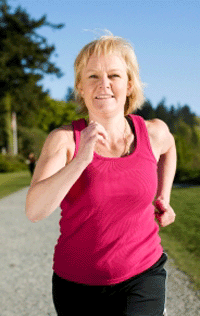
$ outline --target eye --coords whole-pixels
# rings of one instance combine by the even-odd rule
[[[92,75],[90,75],[89,78],[96,78],[94,79],[98,78],[98,76],[94,74]]]
[[[121,77],[117,74],[113,74],[109,76],[109,77],[113,78],[112,77],[116,78],[117,77]]]

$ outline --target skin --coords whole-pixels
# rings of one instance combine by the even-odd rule
[[[78,155],[74,158],[75,145],[72,126],[70,125],[56,129],[50,133],[45,142],[40,157],[36,166],[26,201],[26,214],[31,221],[36,222],[48,216],[57,208],[64,197],[79,177],[84,170],[93,159],[94,150],[105,157],[120,157],[124,150],[124,137],[125,124],[127,124],[127,145],[130,146],[134,143],[134,136],[129,125],[124,118],[124,105],[127,97],[131,92],[133,88],[132,82],[128,80],[125,61],[118,54],[97,57],[92,55],[82,72],[81,81],[79,85],[79,92],[82,96],[88,109],[89,117],[89,124],[81,133]],[[176,168],[176,151],[174,139],[167,126],[164,122],[158,119],[145,121],[149,137],[152,150],[158,164],[158,187],[156,199],[160,201],[160,205],[159,209],[163,211],[160,216],[156,216],[161,226],[166,226],[172,223],[175,219],[175,214],[169,203],[171,190]]]

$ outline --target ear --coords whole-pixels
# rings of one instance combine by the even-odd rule
[[[127,86],[127,94],[126,94],[128,98],[130,96],[133,90],[133,82],[130,80],[129,79]]]

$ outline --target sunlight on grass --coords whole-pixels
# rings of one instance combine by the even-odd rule
[[[11,194],[21,189],[30,185],[31,177],[29,171],[20,171],[22,172],[6,173],[0,173],[0,198],[2,198]]]

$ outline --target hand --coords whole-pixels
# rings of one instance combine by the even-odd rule
[[[161,226],[164,227],[168,225],[169,225],[175,221],[176,214],[175,213],[171,206],[167,203],[161,198],[157,198],[154,202],[154,206],[156,207],[155,214],[156,218]]]
[[[94,148],[97,141],[99,141],[105,144],[108,139],[108,135],[104,127],[100,124],[96,122],[92,121],[91,121],[88,126],[81,131],[81,134],[79,148],[77,156],[77,158],[81,160],[82,161],[86,161],[89,165],[93,159]]]

